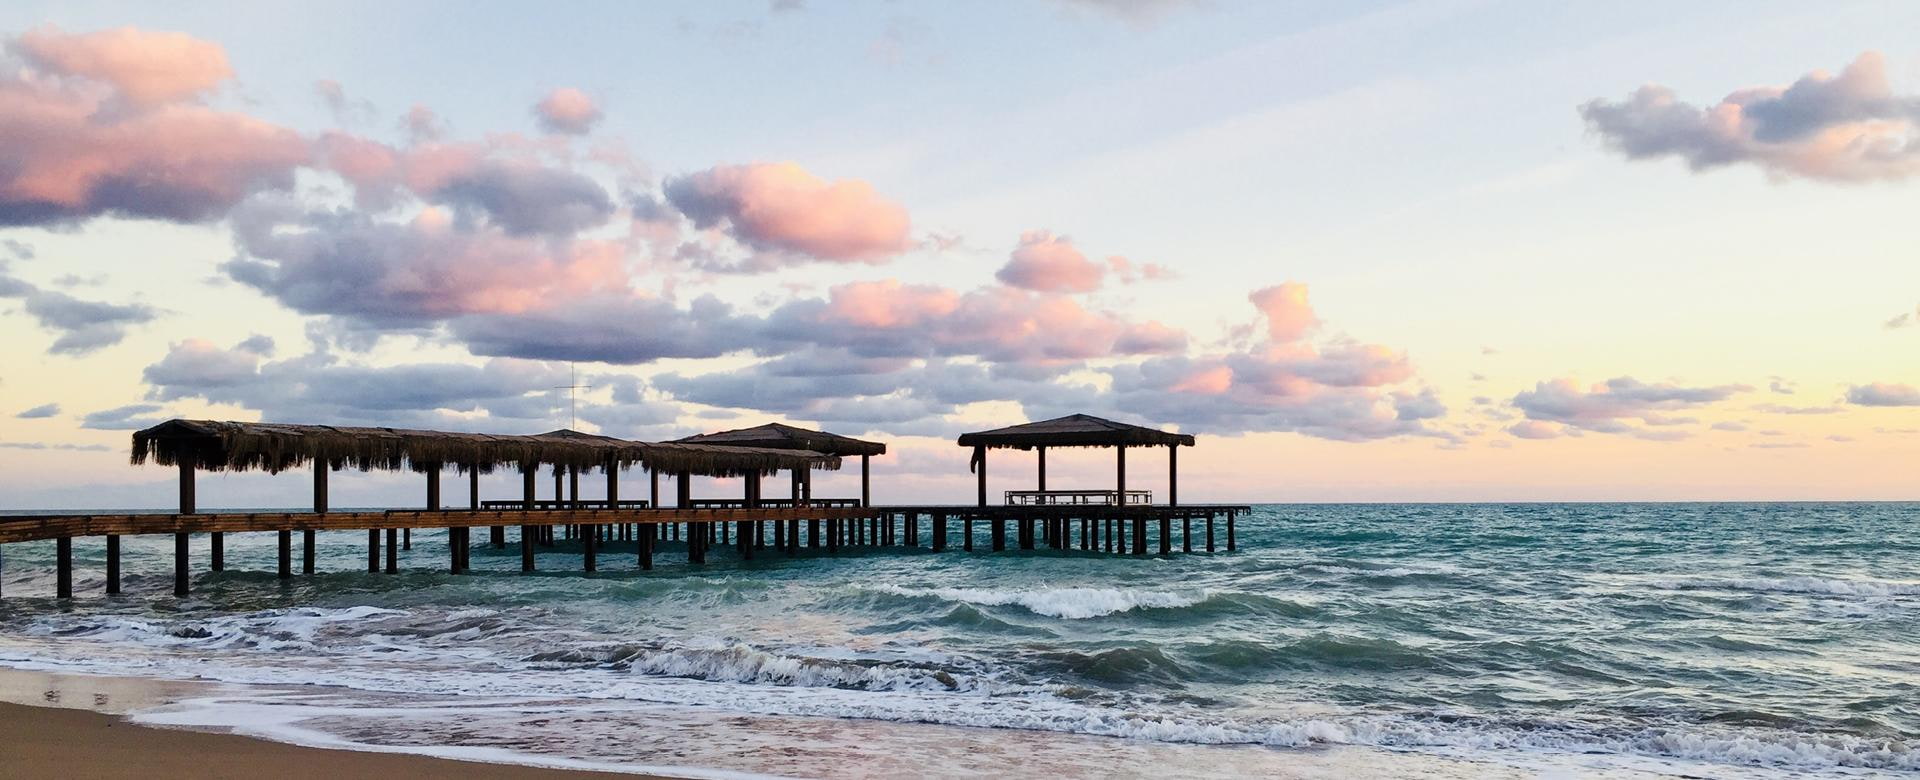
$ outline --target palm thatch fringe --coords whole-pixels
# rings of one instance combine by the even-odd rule
[[[502,466],[530,468],[553,465],[587,469],[639,465],[664,473],[686,472],[703,476],[735,476],[797,468],[838,469],[839,458],[812,451],[639,442],[564,430],[534,435],[507,435],[382,428],[176,419],[133,433],[131,461],[138,466],[150,458],[164,466],[186,461],[206,470],[278,472],[320,461],[335,469],[429,471],[451,465],[463,473],[474,468],[486,474]]]

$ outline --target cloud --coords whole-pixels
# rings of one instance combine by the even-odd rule
[[[84,34],[68,34],[50,25],[21,34],[9,47],[42,72],[107,83],[133,104],[145,107],[197,97],[216,88],[234,75],[221,46],[182,33],[149,31],[126,27]]]
[[[752,337],[760,321],[735,315],[729,306],[712,297],[704,296],[683,309],[666,299],[606,294],[561,301],[549,308],[528,311],[475,314],[453,319],[450,331],[475,354],[545,360],[595,361],[619,364],[641,364],[669,358],[712,358],[760,345]]]
[[[587,94],[575,87],[556,88],[534,106],[533,112],[542,129],[550,133],[584,135],[603,117],[603,113]]]
[[[1250,294],[1249,299],[1266,319],[1268,337],[1278,344],[1296,341],[1305,336],[1319,322],[1308,300],[1308,287],[1304,284],[1290,281],[1277,286],[1260,289]]]
[[[1035,230],[1023,234],[1008,263],[997,272],[996,277],[1007,285],[1033,291],[1055,293],[1081,293],[1094,291],[1100,287],[1107,268],[1088,260],[1066,236],[1057,236],[1046,230]]]
[[[89,413],[83,416],[81,427],[90,429],[113,430],[136,430],[146,428],[164,421],[165,417],[155,414],[161,411],[162,407],[156,404],[141,403],[122,406]]]
[[[88,451],[101,452],[109,451],[113,449],[105,445],[95,444],[28,442],[7,441],[0,443],[0,448],[40,451]]]
[[[1684,436],[1680,431],[1651,431],[1646,428],[1687,424],[1692,420],[1669,416],[1673,411],[1700,407],[1723,400],[1751,388],[1739,385],[1688,387],[1667,383],[1650,384],[1630,377],[1619,377],[1584,388],[1571,378],[1537,382],[1535,389],[1518,392],[1510,401],[1528,420],[1558,423],[1583,430],[1665,440]]]
[[[307,142],[294,131],[240,114],[216,111],[193,101],[231,75],[219,46],[175,33],[151,33],[128,28],[74,37],[47,27],[19,36],[8,48],[23,61],[0,77],[0,225],[41,225],[77,221],[104,214],[187,222],[212,220],[255,191],[292,187],[295,169],[310,158]]]
[[[460,208],[481,210],[495,223],[514,235],[540,234],[567,235],[602,224],[613,215],[614,204],[600,185],[582,174],[536,165],[488,161],[450,178],[429,193],[429,199]]]
[[[1794,415],[1819,415],[1836,413],[1844,411],[1842,407],[1834,406],[1793,406],[1769,403],[1756,405],[1752,408],[1756,411],[1775,414]]]
[[[19,412],[14,416],[18,419],[37,419],[48,418],[58,415],[62,409],[58,403],[48,403]]]
[[[1555,438],[1564,434],[1564,426],[1535,420],[1522,420],[1508,427],[1507,431],[1514,436],[1519,438],[1539,440]]]
[[[1848,403],[1863,406],[1895,407],[1902,406],[1920,406],[1920,389],[1904,384],[1876,383],[1851,386],[1846,393]]]
[[[1889,330],[1902,329],[1911,326],[1917,321],[1915,317],[1920,317],[1920,308],[1916,308],[1916,312],[1903,313],[1887,320],[1883,325],[1884,328]]]
[[[1204,0],[1053,0],[1057,4],[1070,10],[1081,11],[1122,21],[1141,27],[1150,26],[1171,13],[1202,7]]]
[[[565,365],[510,359],[491,359],[479,365],[428,362],[381,366],[343,361],[330,354],[315,352],[282,360],[269,360],[257,336],[228,349],[198,338],[174,343],[165,356],[142,371],[152,401],[196,399],[257,410],[263,420],[332,423],[368,423],[384,425],[481,427],[525,431],[548,425],[566,402],[557,388],[571,383]]]
[[[879,196],[868,182],[849,179],[827,182],[791,162],[724,165],[666,181],[666,198],[700,229],[724,227],[736,240],[755,249],[796,253],[816,259],[835,262],[882,262],[910,247],[908,212],[901,206]]]
[[[0,297],[23,298],[25,311],[44,328],[58,334],[48,351],[53,354],[83,355],[120,343],[130,327],[150,322],[158,317],[158,311],[144,304],[117,304],[79,299],[60,291],[42,289],[12,275],[4,262],[0,262]]]
[[[1025,363],[1058,363],[1129,355],[1168,354],[1185,349],[1186,334],[1155,322],[1133,323],[1113,314],[1090,309],[1069,297],[1036,293],[1008,287],[985,287],[965,293],[930,285],[910,285],[890,280],[848,283],[830,288],[826,299],[806,298],[782,305],[769,316],[764,334],[769,343],[792,342],[845,347],[857,355],[872,357],[975,357],[991,361]]]
[[[530,313],[558,307],[592,294],[627,292],[623,247],[616,242],[519,236],[487,225],[452,225],[444,213],[429,208],[410,222],[389,222],[351,211],[307,211],[287,201],[270,200],[251,203],[236,212],[233,221],[239,256],[222,267],[231,278],[265,293],[300,313],[342,316],[368,327],[421,326],[464,315]]]
[[[1868,50],[1836,76],[1819,70],[1808,74],[1787,87],[1753,87],[1736,91],[1706,109],[1680,101],[1671,89],[1655,85],[1642,86],[1623,101],[1591,100],[1578,108],[1590,130],[1598,134],[1609,147],[1631,159],[1681,158],[1696,172],[1742,163],[1751,164],[1774,176],[1843,182],[1904,179],[1920,171],[1920,97],[1894,95],[1887,79],[1884,56]]]

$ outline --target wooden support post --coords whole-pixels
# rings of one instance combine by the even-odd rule
[[[648,524],[640,528],[637,537],[637,548],[638,564],[642,570],[651,570],[653,566],[653,552],[655,537],[654,529],[657,528],[657,524]]]
[[[931,547],[934,552],[943,552],[946,548],[947,538],[946,515],[936,512],[932,517],[931,525],[932,535],[932,542]]]
[[[175,538],[175,596],[184,596],[188,594],[189,574],[189,535],[184,533],[176,533]]]
[[[210,532],[209,536],[210,546],[210,570],[217,572],[224,571],[224,532]]]
[[[1182,515],[1182,525],[1183,553],[1189,553],[1193,552],[1192,541],[1191,515]]]
[[[1235,551],[1237,547],[1236,543],[1235,526],[1237,510],[1227,510],[1226,527],[1227,540],[1226,541],[1227,551],[1231,552]]]
[[[597,530],[595,526],[587,526],[586,531],[582,536],[583,570],[590,573],[597,571]]]
[[[281,530],[277,532],[278,554],[278,578],[284,580],[290,579],[292,575],[292,530]]]
[[[106,593],[110,595],[119,594],[121,590],[121,540],[119,535],[107,535],[106,540]]]
[[[1116,465],[1117,487],[1116,504],[1125,507],[1127,499],[1126,447],[1123,445],[1116,448]]]
[[[1168,506],[1178,506],[1178,494],[1177,490],[1178,480],[1177,457],[1179,445],[1169,445],[1169,459],[1168,464],[1169,468],[1168,489]]]
[[[302,530],[302,574],[314,574],[316,565],[316,530]]]
[[[1171,553],[1171,517],[1163,515],[1159,521],[1159,551],[1161,555],[1167,555]]]
[[[1209,511],[1205,516],[1205,543],[1206,551],[1210,553],[1215,552],[1215,544],[1214,525],[1215,513]]]
[[[607,482],[606,491],[607,509],[612,510],[619,510],[619,488],[618,484],[619,470],[619,464],[610,459],[605,468]]]
[[[963,550],[967,552],[972,552],[974,547],[974,535],[973,526],[974,518],[970,515],[963,520]],[[998,528],[999,523],[995,520],[995,527]]]
[[[1133,552],[1137,555],[1147,555],[1147,519],[1143,516],[1134,518],[1134,527]]]
[[[1043,446],[1036,447],[1037,453],[1037,490],[1044,492],[1047,490],[1047,448]]]
[[[1006,547],[1006,531],[1004,519],[995,517],[989,520],[990,525],[991,549],[996,552],[1003,551]]]
[[[536,566],[534,545],[537,541],[538,531],[535,526],[523,524],[520,528],[521,562],[521,571],[526,572],[535,571]],[[536,475],[538,463],[524,463],[521,465],[523,486],[522,511],[532,511],[536,505]]]
[[[870,491],[870,456],[866,454],[861,454],[861,506],[865,508],[871,506]]]
[[[649,508],[660,508],[660,498],[659,477],[658,473],[649,466],[648,471],[650,483],[650,489]]]
[[[72,599],[72,538],[68,536],[61,536],[56,539],[56,597],[62,599]]]
[[[380,565],[380,529],[368,529],[368,573],[378,573]]]
[[[385,574],[398,574],[398,529],[388,528],[386,531],[387,537],[386,561]]]
[[[987,507],[986,447],[978,446],[974,449],[972,464],[977,472],[977,482],[978,506]]]
[[[194,461],[195,453],[188,451],[179,454],[179,514],[197,514],[196,507]],[[188,561],[189,533],[175,533],[176,556],[175,565],[175,596],[184,596],[188,594],[189,574]]]
[[[411,550],[411,527],[401,529],[401,549],[406,550]]]

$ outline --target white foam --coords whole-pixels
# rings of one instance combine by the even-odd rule
[[[1165,609],[1189,607],[1203,602],[1210,594],[1203,590],[1182,592],[1100,588],[1047,588],[1025,591],[1011,591],[965,588],[912,588],[890,585],[877,585],[870,589],[893,594],[914,597],[931,597],[949,601],[987,606],[1016,605],[1036,614],[1073,620],[1094,618],[1139,609]]]
[[[1794,576],[1774,578],[1716,578],[1710,577],[1676,578],[1660,577],[1647,580],[1655,587],[1674,589],[1693,589],[1791,593],[1867,597],[1891,597],[1920,595],[1920,582],[1915,582]]]

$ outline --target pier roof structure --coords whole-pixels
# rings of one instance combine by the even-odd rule
[[[985,431],[962,434],[957,443],[964,447],[1009,448],[1026,450],[1042,447],[1117,447],[1194,446],[1195,440],[1191,434],[1173,433],[1084,414],[1076,414],[1068,416]]]
[[[840,456],[868,456],[885,454],[887,448],[884,443],[867,441],[828,432],[805,429],[778,423],[768,423],[759,426],[697,435],[674,440],[674,443],[748,446],[781,449],[803,449]]]
[[[655,472],[725,477],[790,469],[838,469],[839,456],[804,449],[703,445],[690,443],[633,441],[567,430],[530,435],[491,434],[410,429],[174,419],[132,434],[132,463],[140,464],[151,458],[162,466],[186,461],[195,467],[215,471],[264,471],[275,473],[318,461],[336,469],[430,471],[446,466],[490,472],[497,467],[551,465],[583,469],[639,464]]]

